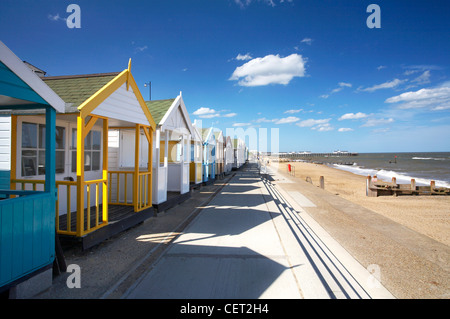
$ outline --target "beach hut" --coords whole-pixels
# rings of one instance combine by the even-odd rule
[[[232,140],[233,142],[234,161],[233,162],[233,169],[239,169],[244,163],[244,159],[245,153],[244,155],[245,149],[245,144],[243,140],[239,138],[237,138]]]
[[[224,174],[225,156],[224,149],[226,140],[225,139],[221,130],[216,129],[213,133],[215,138],[216,146],[216,150],[215,171],[215,178],[223,178]]]
[[[133,226],[153,215],[151,200],[152,180],[151,164],[142,169],[139,164],[142,143],[147,145],[147,157],[151,158],[153,132],[156,126],[131,73],[131,59],[127,68],[121,72],[79,75],[43,77],[43,81],[66,102],[65,114],[57,114],[55,131],[56,135],[56,186],[58,190],[56,222],[56,228],[60,237],[76,239],[82,242],[82,247],[86,249],[123,230]],[[43,117],[37,113],[13,116],[12,121],[13,132],[18,132],[12,140],[16,142],[17,148],[12,150],[12,165],[15,169],[15,174],[11,174],[11,183],[22,189],[38,189],[42,187],[41,148]],[[116,130],[131,130],[136,134],[135,142],[128,150],[133,156],[133,163],[129,169],[119,170],[111,170],[108,166],[109,129]],[[36,143],[31,142],[35,135],[37,139]]]
[[[181,93],[174,99],[146,101],[148,108],[154,117],[157,124],[155,133],[154,166],[153,199],[153,203],[159,212],[180,203],[190,197],[190,175],[191,151],[191,140],[195,133]]]
[[[203,169],[203,184],[209,184],[215,180],[215,172],[216,150],[216,141],[213,132],[213,127],[209,128],[201,128],[202,137],[203,143],[203,163],[202,161]]]
[[[233,144],[232,140],[230,136],[226,136],[225,141],[224,154],[225,160],[225,164],[224,169],[225,175],[227,175],[231,173],[234,161],[234,155]]]
[[[202,146],[203,142],[201,134],[196,126],[196,121],[192,124],[194,133],[191,140],[191,149],[190,170],[189,168],[190,174],[190,184],[192,188],[198,187],[203,181],[202,162],[203,154],[203,150]]]
[[[45,113],[42,129],[43,136],[40,141],[42,153],[39,166],[44,180],[42,190],[27,190],[15,189],[15,184],[10,184],[5,177],[9,172],[13,177],[16,172],[14,161],[10,161],[10,168],[2,172],[4,179],[2,186],[8,188],[0,190],[4,198],[0,202],[0,292],[22,284],[24,280],[31,281],[38,277],[33,285],[36,290],[48,288],[51,284],[52,278],[52,266],[55,256],[55,208],[56,196],[55,173],[55,150],[57,146],[55,142],[55,118],[56,112],[64,112],[64,101],[56,94],[13,53],[4,43],[0,41],[0,110],[5,117],[3,123],[10,123],[10,116],[22,112],[30,111],[35,112],[39,110]],[[7,131],[7,135],[15,136],[18,132],[14,129]],[[38,146],[36,135],[34,140],[29,139],[28,142]],[[6,145],[6,149],[10,145],[14,150],[16,146],[15,141]],[[30,297],[27,292],[15,297]],[[23,156],[33,157],[30,153],[25,152]],[[5,148],[2,143],[2,151],[9,153]]]

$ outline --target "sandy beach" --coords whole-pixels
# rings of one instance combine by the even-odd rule
[[[409,228],[444,244],[450,246],[450,196],[400,196],[396,197],[392,196],[367,197],[365,191],[366,177],[357,175],[349,172],[329,167],[325,165],[302,162],[290,162],[295,168],[295,177],[304,181],[309,177],[314,185],[319,186],[319,180],[320,176],[324,176],[325,190],[371,210]],[[283,173],[287,172],[287,163],[271,163],[272,168],[278,167],[279,171]]]

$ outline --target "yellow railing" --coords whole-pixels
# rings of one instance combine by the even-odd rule
[[[137,211],[140,211],[144,209],[148,208],[152,206],[151,197],[151,183],[152,179],[151,172],[139,172],[138,177],[138,186],[137,207]]]
[[[72,188],[76,189],[77,185],[77,181],[56,181],[57,194],[56,207],[56,229],[59,234],[79,236],[93,231],[107,224],[108,222],[107,208],[102,210],[102,220],[100,221],[99,217],[101,204],[99,190],[107,180],[100,179],[98,180],[92,180],[84,182],[86,193],[86,201],[87,205],[86,212],[83,216],[81,225],[72,226],[72,211],[77,209],[71,208],[74,200],[76,204],[76,195],[71,197],[71,193]],[[37,190],[37,185],[42,185],[42,189],[46,181],[42,180],[14,179],[10,182],[19,186],[22,191],[30,188],[35,191]],[[62,196],[63,188],[65,186],[66,206],[65,222],[61,223],[61,217],[65,215],[60,215],[60,196]],[[95,210],[95,218],[91,226],[91,211]],[[91,196],[95,196],[95,205],[91,207]]]
[[[72,225],[73,211],[76,211],[77,181],[56,181],[57,194],[56,207],[56,229],[59,234],[78,236],[82,236],[108,224],[108,210],[107,205],[101,205],[105,200],[100,200],[100,196],[106,195],[100,193],[104,185],[108,185],[107,191],[108,204],[135,206],[135,211],[140,211],[152,206],[151,197],[151,172],[139,172],[137,184],[138,191],[135,193],[134,180],[135,171],[108,171],[108,179],[101,179],[86,181],[83,182],[83,187],[86,193],[85,200],[86,209],[82,211],[82,217],[80,222],[75,218],[75,225]],[[14,179],[10,182],[15,185],[17,190],[43,190],[45,182],[44,180]],[[60,216],[60,212],[63,208],[59,206],[64,204],[60,197],[64,195],[66,199],[65,206],[66,214]],[[128,192],[129,185],[131,185],[131,190]],[[128,196],[135,197],[129,200]],[[96,202],[92,206],[91,201]]]
[[[99,212],[100,208],[99,199],[99,188],[103,188],[103,184],[107,185],[108,181],[107,179],[99,179],[97,180],[83,181],[86,186],[87,195],[86,199],[87,205],[87,211],[86,209],[87,216],[84,216],[83,225],[86,221],[86,229],[81,232],[85,234],[93,231],[108,224],[108,209],[107,204],[102,205],[102,219],[100,224],[99,219]],[[95,205],[91,207],[90,202],[91,204],[91,187],[95,184]],[[91,226],[91,208],[94,207],[95,211],[95,217],[94,224],[95,225]]]
[[[129,185],[133,185],[134,171],[108,171],[108,178],[109,182],[108,189],[108,194],[109,204],[118,205],[128,205],[133,206],[133,200],[129,201],[128,196],[129,192],[128,191]],[[131,182],[128,181],[129,177],[127,176],[131,176]],[[123,201],[120,197],[121,194],[123,194]],[[131,194],[133,194],[133,187],[131,190]]]

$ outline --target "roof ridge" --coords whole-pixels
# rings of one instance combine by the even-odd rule
[[[42,80],[46,80],[61,79],[66,79],[85,78],[97,77],[110,76],[116,76],[121,73],[119,72],[111,72],[107,73],[101,73],[87,74],[75,75],[71,75],[51,76],[47,76],[42,78]]]

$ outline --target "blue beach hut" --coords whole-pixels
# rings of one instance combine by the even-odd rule
[[[212,183],[215,179],[215,175],[216,153],[216,140],[214,134],[212,126],[211,128],[202,128],[201,130],[203,142],[203,183]]]
[[[39,159],[40,168],[45,171],[45,185],[44,190],[16,190],[13,185],[7,189],[1,189],[0,193],[4,199],[0,200],[0,292],[18,285],[26,278],[30,279],[37,274],[48,274],[51,286],[51,267],[55,257],[55,211],[56,197],[55,174],[55,124],[56,112],[64,112],[65,102],[55,93],[14,54],[4,43],[0,41],[0,112],[5,116],[26,112],[45,112],[45,124],[42,128],[45,132],[45,138],[39,142],[45,151],[45,155]],[[15,140],[16,131],[11,129],[11,140]],[[37,141],[29,141],[33,143]]]

